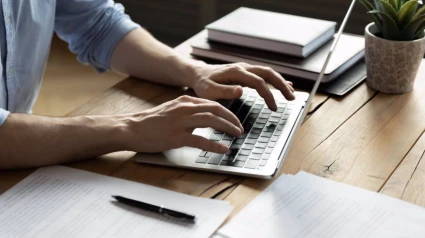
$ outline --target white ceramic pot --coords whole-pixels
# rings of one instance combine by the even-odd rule
[[[380,92],[392,94],[397,94],[409,92],[413,90],[416,77],[418,70],[425,52],[425,38],[420,39],[413,41],[395,41],[387,40],[374,35],[378,32],[374,23],[370,23],[365,30],[365,47],[367,71],[367,78],[366,82],[368,86]]]

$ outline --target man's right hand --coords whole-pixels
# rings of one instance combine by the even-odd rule
[[[154,152],[160,152],[185,146],[193,147],[208,151],[219,153],[227,153],[228,147],[224,145],[193,134],[194,129],[210,127],[236,137],[243,133],[243,128],[236,116],[223,106],[216,102],[208,100],[186,96],[182,96],[172,101],[163,104],[157,107],[135,114],[124,115],[125,128],[123,141],[125,146],[132,151],[153,153]]]

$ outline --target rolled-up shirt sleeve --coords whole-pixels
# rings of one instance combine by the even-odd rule
[[[93,65],[100,73],[110,68],[110,59],[113,51],[120,40],[129,32],[140,26],[132,21],[129,16],[124,13],[124,7],[120,4],[116,3],[111,0],[58,0],[56,8],[55,31],[60,38],[68,42],[70,50],[77,55],[77,59],[83,63],[88,63]]]
[[[1,108],[0,109],[0,126],[5,122],[7,118],[10,113],[10,112]]]

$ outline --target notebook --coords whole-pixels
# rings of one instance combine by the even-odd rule
[[[301,57],[306,57],[332,38],[335,31],[336,22],[315,19],[304,17],[242,7],[205,27],[208,32],[208,39],[210,40],[259,49]]]
[[[311,55],[305,59],[259,50],[208,41],[205,36],[201,34],[198,38],[194,39],[191,43],[192,49],[192,54],[195,56],[234,63],[239,62],[245,62],[250,64],[267,66],[282,74],[306,79],[315,81],[319,75],[332,43],[330,42],[326,44]],[[364,58],[364,38],[361,36],[347,34],[343,34],[331,60],[325,72],[322,82],[325,83],[332,81],[342,74],[362,59]]]

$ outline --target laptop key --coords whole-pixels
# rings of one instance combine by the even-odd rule
[[[268,143],[271,139],[272,138],[264,137],[260,137],[258,140],[258,142]]]
[[[261,129],[259,128],[253,128],[251,131],[251,133],[260,134],[262,131],[262,127]]]
[[[266,147],[265,152],[267,154],[271,154],[273,150],[273,148],[269,148],[271,147],[267,148]]]
[[[254,146],[253,144],[244,144],[242,147],[242,149],[251,150],[255,147]]]
[[[233,144],[238,144],[242,145],[244,143],[244,139],[237,139],[233,141]]]
[[[288,109],[285,111],[285,115],[290,115],[292,113],[292,109]]]
[[[265,149],[259,148],[254,148],[252,151],[253,153],[258,154],[263,154],[265,151]]]
[[[259,161],[257,160],[248,160],[245,165],[244,168],[252,169],[256,169],[257,166]]]
[[[207,164],[208,158],[207,157],[198,157],[196,161],[194,162],[199,163],[205,164],[206,162]]]
[[[260,134],[254,133],[250,133],[248,136],[248,138],[254,139],[258,139],[260,136]]]
[[[220,154],[213,153],[209,160],[208,159],[208,164],[219,165],[220,162],[223,156],[224,155]]]
[[[278,110],[275,112],[282,113],[286,110],[285,109],[284,107],[278,107]]]
[[[229,161],[229,160],[233,161],[234,159],[234,157],[230,155],[223,155],[222,161]]]
[[[274,132],[276,127],[272,127],[268,126],[270,127],[265,127],[263,131],[266,132]]]
[[[276,143],[277,142],[270,142],[268,145],[268,147],[273,148],[275,147]]]
[[[264,149],[268,147],[266,146],[269,144],[265,143],[257,142],[257,145],[256,143],[255,148],[260,148]]]
[[[261,137],[266,137],[271,138],[273,134],[272,132],[263,132],[261,135]]]
[[[264,113],[271,114],[272,112],[270,109],[266,108],[265,107],[262,111],[262,113]]]
[[[251,154],[251,150],[249,149],[250,150],[245,149],[241,149],[239,153],[239,155],[249,156]]]
[[[255,103],[257,104],[253,104],[255,105],[251,108],[256,109],[260,109],[260,111],[263,107],[263,104],[261,104]]]
[[[271,115],[271,117],[275,117],[280,118],[282,115],[282,113],[276,112],[272,112]]]
[[[206,151],[202,151],[199,156],[200,157],[205,157],[208,152]]]
[[[232,140],[235,138],[229,135],[225,134],[223,138],[221,139],[226,140]]]
[[[232,141],[225,140],[221,140],[219,143],[223,144],[227,146],[230,146],[232,143]]]
[[[279,138],[279,136],[273,136],[271,139],[272,142],[277,142]]]
[[[212,154],[212,152],[207,152],[205,156],[203,157],[209,158]]]
[[[258,123],[267,123],[268,119],[267,119],[260,118],[255,121]]]
[[[260,154],[251,154],[249,157],[250,160],[260,160],[262,157],[262,155]]]
[[[216,130],[215,131],[214,129],[213,134],[225,134],[223,132]]]
[[[239,149],[234,149],[230,148],[226,154],[227,155],[233,156],[234,157],[239,151]]]
[[[261,160],[259,164],[259,166],[265,166],[267,164],[267,160]]]
[[[280,120],[280,118],[272,117],[269,119],[269,122],[273,122],[277,124]]]
[[[237,150],[241,149],[242,145],[238,144],[232,144],[230,147],[230,149],[237,149]]]
[[[257,140],[256,139],[252,139],[249,138],[245,139],[245,143],[248,144],[255,144]]]
[[[265,124],[261,124],[257,123],[253,125],[253,128],[258,129],[263,129],[265,126]]]
[[[282,131],[275,131],[274,135],[279,136],[280,136]]]
[[[216,141],[220,141],[223,136],[222,134],[212,134],[211,136],[210,134],[209,140]]]
[[[281,131],[283,130],[284,126],[285,125],[278,125],[276,128],[276,130]]]
[[[241,154],[237,155],[235,158],[235,161],[243,161],[244,162],[248,160],[248,156],[246,155],[239,155]]]

